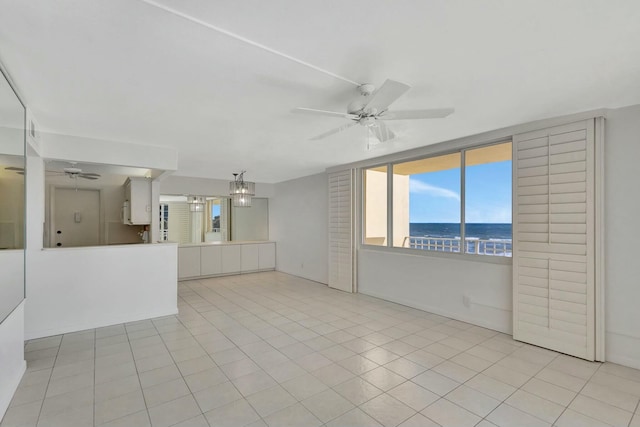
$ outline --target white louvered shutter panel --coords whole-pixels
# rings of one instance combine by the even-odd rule
[[[328,219],[329,237],[329,286],[333,288],[352,293],[354,289],[354,229],[353,225],[354,213],[353,207],[354,193],[354,170],[329,173],[328,185],[329,215]]]
[[[594,119],[579,122],[514,136],[513,142],[514,158],[514,252],[513,256],[514,294],[514,339],[555,350],[589,360],[595,360],[595,290],[594,165]]]

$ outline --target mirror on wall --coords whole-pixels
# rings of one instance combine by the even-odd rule
[[[261,241],[268,240],[268,198],[252,198],[253,207],[236,208],[232,206],[231,199],[225,196],[177,195],[160,195],[159,215],[160,240],[182,244],[209,242],[244,241]]]
[[[0,322],[2,322],[24,298],[24,271],[25,219],[25,108],[2,73],[0,75]]]

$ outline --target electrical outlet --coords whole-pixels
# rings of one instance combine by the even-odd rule
[[[471,297],[467,295],[463,295],[463,305],[468,308],[470,308],[472,301],[471,302]]]

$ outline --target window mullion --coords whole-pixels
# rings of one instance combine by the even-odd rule
[[[393,247],[393,202],[394,204],[393,195],[393,164],[389,163],[387,166],[387,247]]]
[[[466,222],[465,217],[465,181],[466,159],[465,161],[466,150],[461,150],[460,155],[461,164],[460,173],[460,228],[460,253],[463,254],[467,252],[465,236],[466,234],[465,226]]]

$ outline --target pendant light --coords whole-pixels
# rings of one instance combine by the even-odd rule
[[[247,171],[243,171],[240,173],[234,173],[234,181],[230,181],[230,194],[232,197],[234,207],[251,207],[251,200],[255,193],[255,183],[253,182],[244,181],[243,175]]]

